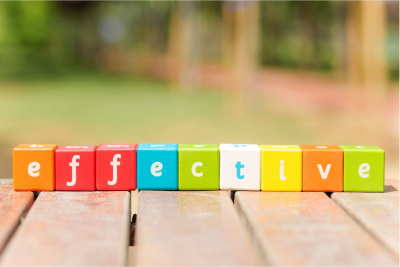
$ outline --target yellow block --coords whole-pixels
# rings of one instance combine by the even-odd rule
[[[261,163],[262,167],[261,188],[262,191],[302,191],[302,151],[298,145],[261,145]]]

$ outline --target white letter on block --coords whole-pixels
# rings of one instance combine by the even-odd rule
[[[363,178],[368,178],[369,176],[370,165],[367,163],[362,163],[359,167],[359,168],[358,172],[360,177]]]
[[[119,164],[121,163],[117,160],[121,158],[121,154],[115,154],[113,158],[113,161],[110,162],[110,165],[113,166],[113,180],[111,181],[107,181],[108,185],[115,185],[117,181],[117,166],[121,165]]]
[[[72,167],[72,180],[71,182],[67,182],[67,186],[74,186],[76,183],[76,167],[79,166],[79,163],[76,161],[81,158],[80,157],[79,155],[74,155],[72,158],[72,162],[68,163],[70,164],[68,165]]]
[[[196,169],[199,165],[200,167],[204,165],[203,164],[202,162],[195,162],[192,166],[192,173],[195,177],[199,177],[203,176],[203,172],[196,172]]]
[[[327,164],[326,170],[324,171],[321,164],[317,164],[318,168],[319,171],[322,179],[327,179],[327,177],[328,177],[331,166],[331,164]]]
[[[45,147],[42,145],[32,144],[30,147]]]
[[[280,178],[283,182],[284,181],[286,180],[286,176],[284,176],[284,160],[280,160],[280,165],[281,163],[280,168]]]
[[[161,171],[163,167],[163,164],[160,162],[156,162],[151,165],[151,174],[156,177],[158,177],[162,175],[162,171]]]
[[[38,177],[40,173],[39,171],[40,169],[40,163],[36,162],[33,162],[29,164],[28,169],[28,174],[33,177]]]

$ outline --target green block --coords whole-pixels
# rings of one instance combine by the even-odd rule
[[[219,178],[219,152],[218,145],[202,144],[197,145],[189,144],[178,145],[179,161],[179,167],[178,186],[179,190],[219,190],[220,181]]]
[[[339,146],[344,150],[344,192],[384,192],[384,179],[385,157],[385,152],[379,146],[358,146],[343,145]]]

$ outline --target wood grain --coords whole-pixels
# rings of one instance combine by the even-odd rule
[[[96,265],[102,265],[113,266],[126,264],[129,234],[130,214],[130,197],[128,192],[98,192],[42,192],[25,219],[17,231],[15,236],[5,250],[1,264],[6,266],[25,265],[79,266]]]
[[[345,192],[335,193],[331,195],[332,200],[336,202],[340,207],[386,247],[390,250],[397,259],[399,258],[399,190],[398,192],[399,180],[385,180],[385,193],[349,193]]]
[[[249,237],[242,225],[234,209],[232,201],[226,191],[139,191],[139,199],[138,216],[135,241],[137,246],[136,265],[150,265],[154,266],[163,265],[196,265],[200,266],[209,265],[259,265],[261,262]]]
[[[325,266],[330,265],[395,265],[396,263],[392,255],[388,252],[359,226],[334,203],[326,194],[317,192],[237,192],[235,196],[235,205],[242,219],[247,226],[264,257],[265,264],[274,265],[302,266],[315,265]]]
[[[18,192],[14,191],[13,187],[13,183],[12,179],[0,179],[0,256],[7,243],[18,226],[20,222],[21,217],[25,215],[28,211],[32,205],[34,201],[34,196],[33,192]]]

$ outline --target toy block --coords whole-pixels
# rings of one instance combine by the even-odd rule
[[[126,190],[128,191],[136,189],[136,172],[137,144],[101,144],[96,151],[96,190]]]
[[[298,145],[261,145],[261,164],[262,168],[261,183],[261,191],[302,191],[302,151]]]
[[[13,180],[14,190],[37,191],[53,191],[55,186],[54,171],[54,152],[57,147],[57,144],[21,144],[13,149]]]
[[[379,146],[360,146],[340,145],[344,152],[344,192],[384,192],[384,180],[385,158],[385,152]]]
[[[318,146],[314,145],[303,145],[299,147],[303,150],[303,191],[335,192],[339,192],[343,191],[343,151],[339,146],[323,145]]]
[[[252,144],[248,145],[238,144],[222,144],[219,146],[220,154],[220,189],[225,190],[260,190],[260,146]]]
[[[59,146],[55,151],[55,182],[57,191],[95,191],[96,187],[96,152],[97,146],[89,145],[77,146],[73,145],[71,146]]]
[[[178,146],[179,160],[178,184],[179,190],[219,190],[220,181],[219,180],[219,154],[218,145],[210,144],[200,144],[196,145],[192,144],[184,144]]]
[[[138,164],[137,175],[137,186],[139,190],[178,190],[178,144],[139,144],[137,151],[137,160]]]

